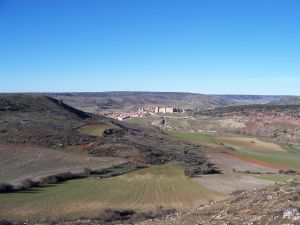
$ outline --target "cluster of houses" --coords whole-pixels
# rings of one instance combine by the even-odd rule
[[[155,107],[139,107],[138,111],[124,112],[107,112],[104,114],[103,115],[119,120],[126,120],[126,119],[139,117],[150,116],[154,114],[165,113],[171,113],[184,112],[184,110],[174,107],[163,107],[157,106]]]

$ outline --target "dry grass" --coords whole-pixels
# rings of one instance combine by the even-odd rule
[[[282,147],[279,145],[274,143],[268,142],[263,141],[256,138],[240,137],[220,137],[219,136],[218,141],[223,143],[228,146],[235,148],[242,148],[248,150],[264,151],[277,152],[286,152],[286,150]]]

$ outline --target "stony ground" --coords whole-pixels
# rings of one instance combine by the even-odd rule
[[[247,192],[237,193],[228,199],[220,202],[213,202],[209,204],[183,212],[179,212],[160,220],[150,220],[140,223],[140,225],[180,225],[191,225],[195,224],[210,225],[225,225],[262,224],[270,224],[274,225],[285,224],[300,224],[300,179],[289,181],[285,183],[279,183],[273,186],[264,189]]]

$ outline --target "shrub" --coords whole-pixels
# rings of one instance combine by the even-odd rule
[[[48,176],[43,178],[42,178],[40,182],[40,183],[47,184],[53,184],[58,182],[57,178],[54,176]]]
[[[22,183],[22,187],[25,189],[29,189],[33,187],[37,187],[38,185],[38,183],[33,181],[32,180],[27,178],[28,179],[25,179]]]
[[[294,201],[299,201],[300,199],[300,192],[295,192],[297,193],[293,193],[293,194],[289,196],[289,200]]]
[[[0,220],[0,225],[11,225],[13,224],[9,221],[5,220]]]
[[[72,173],[68,172],[64,173],[60,173],[55,175],[56,179],[57,177],[58,182],[61,182],[69,180],[74,178],[74,175]]]
[[[84,168],[84,171],[83,172],[85,176],[90,176],[92,174],[92,170],[89,168]]]
[[[5,193],[14,191],[13,190],[13,186],[12,185],[8,183],[3,182],[1,183],[0,184],[0,193]]]
[[[135,213],[134,211],[129,209],[127,210],[119,210],[105,209],[100,216],[101,220],[105,221],[106,222],[111,222],[121,220],[127,220],[131,218]]]
[[[222,172],[216,168],[205,168],[207,169],[203,169],[202,172],[204,174],[219,174]]]
[[[141,221],[149,219],[153,219],[161,217],[167,215],[175,213],[177,211],[174,209],[169,209],[165,210],[160,206],[158,206],[155,211],[141,212],[136,212],[130,209],[120,210],[105,209],[100,215],[97,219],[104,222],[109,223],[119,221],[128,221],[130,225],[131,224],[134,224]]]
[[[74,175],[72,173],[68,172],[64,173],[57,173],[59,174],[49,176],[42,178],[40,182],[46,184],[52,184],[65,181],[69,180],[74,178]]]
[[[231,195],[239,195],[245,192],[245,190],[236,190],[232,192]]]
[[[281,174],[297,174],[297,171],[289,169],[287,170],[279,170],[278,172]]]

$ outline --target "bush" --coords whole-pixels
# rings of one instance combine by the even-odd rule
[[[100,217],[103,221],[108,222],[127,220],[131,218],[135,213],[134,211],[129,209],[127,210],[119,210],[105,209],[101,215],[100,216]]]
[[[205,168],[207,169],[203,169],[202,172],[204,174],[221,174],[221,171],[219,169],[215,168]]]
[[[72,173],[68,172],[64,173],[60,173],[55,175],[48,176],[41,179],[40,183],[49,184],[54,184],[60,182],[66,181],[74,178],[74,175]]]
[[[22,187],[25,189],[29,189],[33,187],[37,187],[38,185],[38,183],[33,181],[32,180],[27,178],[28,179],[25,179],[22,183]]]
[[[297,174],[297,171],[289,169],[287,170],[279,170],[278,172],[281,174]]]
[[[54,176],[49,176],[42,178],[40,181],[40,183],[47,184],[53,184],[58,182],[57,178]]]
[[[69,180],[74,178],[74,175],[72,173],[68,172],[64,173],[60,173],[55,175],[55,176],[59,183],[60,182],[61,182]]]
[[[5,193],[14,191],[13,190],[13,186],[12,185],[8,183],[3,182],[1,183],[0,184],[0,193]]]
[[[11,225],[13,224],[9,221],[5,220],[0,220],[0,225]]]
[[[90,176],[92,174],[92,170],[89,168],[84,168],[84,172],[83,172],[85,176]]]

